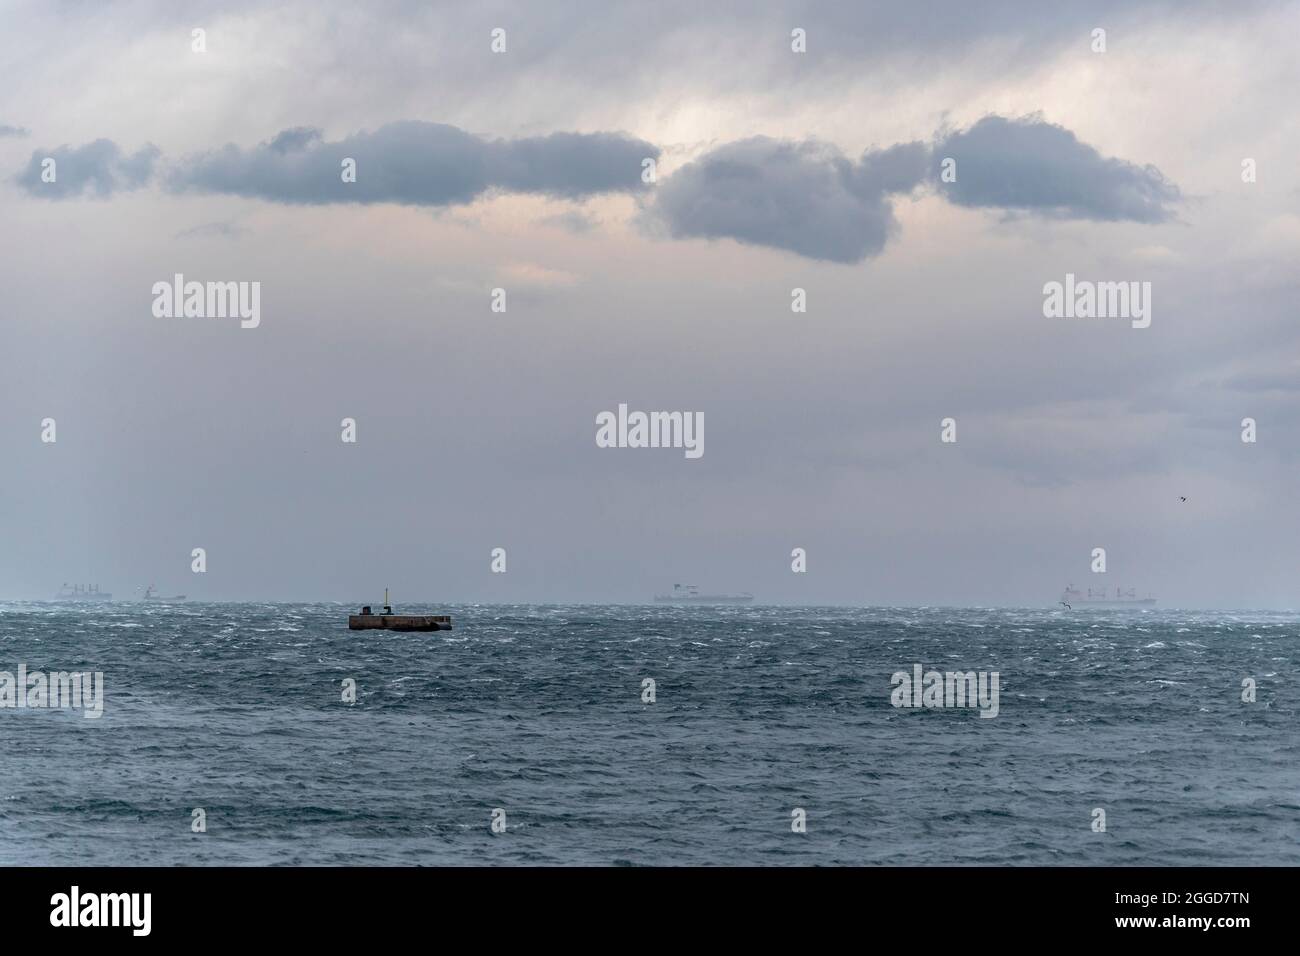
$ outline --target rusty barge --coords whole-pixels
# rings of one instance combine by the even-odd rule
[[[373,629],[412,632],[425,632],[453,630],[450,615],[428,615],[394,614],[389,602],[388,589],[385,589],[385,603],[381,613],[375,614],[369,605],[363,606],[360,613],[348,616],[348,625],[350,630],[369,630]]]

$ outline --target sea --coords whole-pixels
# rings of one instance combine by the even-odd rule
[[[4,604],[0,613],[0,865],[1117,865],[1300,865],[1300,614],[1262,612],[732,606],[426,606],[453,616],[454,631],[432,633],[350,632],[340,604]],[[29,689],[57,672],[102,673],[102,696],[92,705],[52,707]],[[932,672],[982,675],[997,710],[938,688],[927,701],[899,679]]]

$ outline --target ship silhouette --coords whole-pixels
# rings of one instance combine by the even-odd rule
[[[1068,585],[1058,603],[1064,603],[1073,608],[1077,606],[1092,607],[1150,607],[1156,605],[1156,599],[1150,596],[1139,598],[1134,588],[1124,589],[1117,587],[1112,593],[1103,588],[1088,588],[1087,593]]]
[[[660,603],[715,604],[749,603],[753,601],[753,595],[747,592],[739,594],[702,594],[695,585],[674,584],[672,593],[655,595],[654,601]]]
[[[51,600],[61,602],[104,602],[112,600],[112,593],[100,591],[99,585],[70,585],[65,582],[58,593]]]
[[[182,602],[186,600],[186,595],[162,596],[156,593],[155,587],[151,584],[146,589],[142,599],[143,601],[176,602]]]

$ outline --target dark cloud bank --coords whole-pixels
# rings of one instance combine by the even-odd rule
[[[866,153],[858,162],[849,161],[831,146],[756,138],[722,146],[680,169],[658,189],[654,211],[674,237],[726,238],[788,250],[810,258],[849,263],[879,254],[896,225],[888,195],[908,191],[920,184],[926,172],[926,149],[919,143],[900,145],[884,151]]]
[[[944,184],[944,196],[960,206],[1024,210],[1051,217],[1154,223],[1166,221],[1173,216],[1168,206],[1180,198],[1179,190],[1153,166],[1140,167],[1126,161],[1103,157],[1096,149],[1079,141],[1070,130],[1035,119],[1012,120],[988,115],[966,131],[951,133],[936,146],[936,157],[953,157],[959,162],[956,182]]]
[[[682,167],[658,186],[646,212],[676,238],[731,239],[831,262],[854,263],[879,254],[897,227],[892,200],[927,184],[953,204],[1061,218],[1158,223],[1170,219],[1180,191],[1156,169],[1104,156],[1068,130],[1035,117],[1015,119],[987,115],[967,130],[944,132],[931,144],[912,142],[867,152],[854,161],[829,144],[754,138],[721,146]],[[157,177],[170,192],[224,194],[299,205],[348,202],[438,206],[467,203],[493,189],[575,199],[610,192],[636,193],[648,189],[641,177],[643,160],[660,156],[657,146],[618,133],[562,133],[510,140],[489,140],[448,125],[412,121],[395,123],[330,143],[314,128],[291,128],[250,149],[231,145],[176,162]],[[31,195],[58,198],[89,193],[100,197],[140,187],[155,177],[158,151],[151,145],[128,157],[108,139],[78,147],[36,152],[18,181]],[[41,161],[48,155],[58,161],[58,184],[41,182]],[[956,181],[942,182],[939,169],[945,158],[956,160]],[[346,158],[356,161],[356,182],[344,182],[340,175]]]
[[[723,146],[684,166],[658,189],[655,211],[675,237],[721,238],[784,249],[815,259],[851,263],[879,254],[895,225],[890,197],[929,183],[947,200],[961,206],[1019,211],[1056,218],[1157,223],[1172,217],[1169,205],[1179,199],[1179,190],[1156,169],[1105,157],[1062,127],[1035,118],[1011,119],[989,115],[967,130],[942,135],[932,146],[916,142],[868,152],[855,162],[829,146],[754,139]],[[956,181],[941,182],[940,167],[946,157],[956,161]]]
[[[413,121],[395,123],[328,143],[317,129],[302,127],[285,130],[269,141],[247,149],[233,145],[178,161],[155,176],[158,151],[150,146],[128,157],[111,140],[101,139],[84,146],[35,151],[17,181],[31,196],[56,199],[89,193],[101,197],[141,187],[157,177],[169,192],[225,194],[285,203],[318,204],[347,202],[439,206],[470,202],[491,189],[537,193],[572,199],[608,192],[633,192],[648,188],[641,179],[643,159],[659,157],[657,146],[616,133],[555,133],[548,136],[510,140],[488,140],[447,125]],[[57,160],[57,181],[42,181],[42,161],[48,157]],[[349,158],[356,163],[356,182],[343,182],[343,162]]]
[[[186,160],[168,172],[164,184],[173,191],[219,193],[291,203],[314,204],[349,202],[440,206],[470,202],[491,189],[575,198],[608,192],[632,192],[645,188],[641,180],[642,161],[660,155],[657,146],[616,133],[555,133],[548,136],[510,140],[488,140],[448,125],[411,121],[391,124],[329,143],[317,129],[305,128],[286,130],[269,142],[247,150],[232,145]],[[357,162],[356,182],[344,183],[340,175],[345,158]]]

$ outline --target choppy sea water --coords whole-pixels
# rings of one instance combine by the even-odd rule
[[[622,606],[439,606],[454,616],[455,631],[430,634],[349,631],[341,605],[120,605],[0,604],[0,671],[103,671],[106,697],[101,719],[85,719],[79,711],[0,707],[0,864],[658,864],[1194,864],[1300,864],[1299,616],[1270,613]],[[999,714],[986,720],[970,709],[899,709],[891,705],[892,673],[928,669],[999,672]],[[805,809],[807,833],[792,833],[793,808]],[[192,833],[193,809],[203,808],[208,832]],[[343,702],[343,680],[356,680],[356,704]],[[1256,702],[1242,702],[1242,681],[1256,681]],[[490,831],[495,808],[505,810],[505,833]],[[655,680],[655,702],[642,702],[644,678]],[[1096,807],[1106,810],[1106,832],[1093,832]]]

